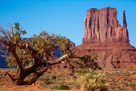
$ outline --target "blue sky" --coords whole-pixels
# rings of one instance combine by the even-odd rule
[[[91,8],[97,8],[99,9],[105,7],[112,7],[117,9],[118,19],[122,26],[122,18],[123,10],[127,11],[126,12],[126,16],[128,28],[130,43],[134,46],[136,46],[136,0],[0,0],[0,26],[4,26],[3,27],[8,24],[8,23],[13,24],[16,22],[19,22],[21,26],[22,27],[27,30],[27,35],[23,37],[30,37],[34,34],[39,34],[42,30],[46,30],[49,34],[54,33],[59,34],[65,36],[71,40],[77,45],[81,44],[82,43],[82,39],[84,35],[84,19],[86,15],[86,11]]]

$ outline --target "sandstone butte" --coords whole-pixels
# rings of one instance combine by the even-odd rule
[[[128,34],[126,18],[125,11],[123,11],[123,23],[122,27],[117,19],[117,12],[115,8],[107,7],[104,8],[100,9],[92,8],[88,10],[86,16],[84,20],[84,37],[82,41],[83,42],[81,45],[77,46],[77,49],[79,49],[79,52],[76,53],[79,55],[83,55],[88,53],[93,52],[98,55],[97,63],[103,68],[135,68],[136,66],[136,48],[133,47],[129,42],[129,38]]]

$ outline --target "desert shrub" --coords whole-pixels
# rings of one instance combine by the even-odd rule
[[[1,86],[5,85],[3,84],[4,83],[0,84],[0,86]]]
[[[54,76],[52,76],[52,79],[55,80],[57,78],[54,74]]]
[[[83,90],[88,91],[108,91],[108,88],[107,81],[104,74],[100,73],[98,73],[95,71],[90,69],[86,69],[88,70],[81,71],[75,74],[76,78],[75,84],[75,88],[81,89],[81,91],[85,91]]]
[[[62,84],[61,84],[56,88],[59,90],[69,90],[70,89],[69,86]]]
[[[114,72],[110,73],[109,72],[105,72],[106,75],[109,76],[123,76],[124,78],[124,76],[128,77],[136,73],[131,72],[133,73],[131,73],[129,69],[115,69]]]
[[[44,79],[44,83],[47,84],[48,84],[48,83],[50,79],[49,78],[45,78],[47,79]]]
[[[88,54],[83,55],[83,57],[79,57],[81,58],[77,61],[75,61],[75,65],[73,66],[78,65],[79,68],[83,69],[90,68],[94,70],[98,69],[102,69],[98,64],[96,61],[98,57],[98,55],[95,55],[92,51],[89,56]]]
[[[49,78],[46,78],[44,81],[45,84],[51,84],[52,82],[52,80],[51,82]]]
[[[52,72],[48,71],[49,74]]]
[[[30,78],[33,76],[31,75],[26,76],[29,78]]]

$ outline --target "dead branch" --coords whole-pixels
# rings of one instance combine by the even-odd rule
[[[13,82],[16,80],[12,75],[7,72],[6,73],[12,81]]]

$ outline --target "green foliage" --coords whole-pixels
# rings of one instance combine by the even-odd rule
[[[24,67],[30,65],[28,64],[32,63],[31,58],[31,56],[27,49],[23,50],[25,49],[22,49],[16,48],[17,55],[20,59],[21,60]],[[9,53],[10,56],[5,60],[8,62],[8,66],[11,67],[16,67],[16,60],[14,56],[13,57],[12,53]]]
[[[45,84],[52,84],[52,80],[51,82],[49,78],[46,78],[44,81]]]
[[[47,77],[44,81],[45,84],[48,84],[50,79],[48,78]]]
[[[0,86],[1,86],[5,85],[3,84],[4,83],[0,84]]]
[[[6,61],[8,62],[8,67],[15,67],[16,66],[16,62],[15,59],[11,53],[8,55],[10,55],[7,59],[6,57]]]
[[[125,77],[123,76],[128,77],[129,77],[135,74],[136,74],[136,72],[130,72],[130,70],[128,69],[113,69],[115,70],[111,73],[107,72],[104,73],[108,76],[120,76]]]
[[[10,57],[6,59],[9,64],[9,66],[17,66],[17,77],[15,81],[15,82],[17,85],[21,85],[25,83],[23,81],[26,75],[27,78],[27,73],[25,76],[24,74],[28,72],[28,78],[31,73],[36,73],[37,77],[38,77],[43,73],[49,68],[50,68],[50,65],[55,65],[53,64],[59,63],[63,60],[67,59],[70,64],[70,60],[68,60],[69,59],[75,57],[73,50],[71,50],[72,45],[70,40],[63,36],[52,34],[51,35],[44,31],[38,35],[34,35],[31,39],[24,39],[20,36],[26,34],[26,31],[21,28],[19,23],[15,23],[15,27],[14,28],[12,27],[11,31],[9,30],[1,31],[5,37],[5,42],[2,41],[3,44],[6,45],[8,51],[10,55]],[[98,64],[94,61],[97,59],[97,56],[90,54],[89,55],[85,55],[81,57],[77,57],[75,58],[80,58],[80,61],[76,63],[85,71],[86,68],[90,68],[94,70],[98,69],[100,68]],[[56,49],[60,49],[61,54],[67,54],[66,56],[64,55],[64,56],[53,63],[53,62],[50,61],[54,61],[54,52]],[[44,81],[45,84],[52,84],[53,82],[48,78],[47,77]],[[58,86],[58,89],[69,89],[69,87],[65,85],[61,84],[63,85]],[[52,79],[56,79],[56,76],[53,76]],[[28,84],[32,84],[31,82],[29,83],[28,81]],[[63,80],[61,77],[60,80]],[[58,77],[57,81],[59,79]],[[46,69],[41,69],[44,68]],[[31,79],[31,76],[30,77]]]
[[[62,84],[60,84],[57,88],[57,90],[69,90],[70,89],[69,86]]]
[[[39,53],[39,55],[43,56],[48,60],[52,59],[54,58],[53,54],[54,56],[54,49],[55,51],[58,47],[59,48],[61,49],[61,53],[64,54],[64,53],[68,53],[70,46],[71,48],[70,40],[65,37],[63,37],[59,35],[52,34],[50,35],[45,31],[41,32],[39,35],[35,35],[29,39],[25,39],[21,38],[21,35],[23,35],[27,33],[25,29],[24,31],[21,27],[20,29],[20,25],[19,23],[15,23],[14,26],[11,36],[11,40],[18,45],[22,46],[23,45],[27,45],[27,44]],[[26,67],[32,64],[33,64],[32,58],[33,59],[30,52],[27,48],[21,48],[16,46],[15,49],[16,53],[24,67]],[[10,52],[10,57],[5,60],[9,63],[8,66],[11,67],[16,67],[16,60],[12,54]]]
[[[59,36],[61,35],[54,35],[56,34],[49,35],[46,31],[42,31],[44,32],[40,33],[40,35],[36,36],[38,35],[34,35],[31,39],[33,44],[33,48],[35,49],[41,54],[45,55],[48,60],[49,58],[54,57],[52,55],[55,49],[60,48],[62,54],[69,53],[68,51],[70,51],[69,48],[71,47],[71,43],[70,40],[65,37]]]
[[[99,73],[95,72],[98,70],[96,69],[101,69],[101,68],[95,60],[97,60],[97,58],[98,56],[93,53],[89,53],[91,54],[86,54],[81,57],[80,56],[80,60],[74,62],[77,63],[74,65],[78,65],[78,69],[73,66],[74,69],[73,74],[73,83],[75,86],[75,88],[80,89],[81,89],[81,91],[106,91],[108,90],[108,87],[106,78],[104,74]]]
[[[21,29],[20,28],[19,29],[20,25],[19,23],[14,23],[15,27],[13,27],[17,30]]]
[[[47,55],[45,56],[50,56],[51,55],[51,51],[52,51],[57,47],[52,39],[52,37],[47,34],[48,35],[44,36],[41,34],[39,36],[33,35],[35,36],[31,38],[31,39],[33,43],[33,48],[37,50],[38,51],[40,52],[38,53],[45,54]],[[44,31],[43,34],[45,33]]]
[[[10,40],[11,43],[16,44],[16,46],[14,46],[15,52],[16,50],[17,55],[25,67],[29,62],[31,57],[30,56],[30,52],[29,54],[27,49],[19,49],[21,48],[17,47],[18,45],[21,46],[25,44],[26,43],[28,43],[28,40],[23,40],[25,39],[21,38],[21,35],[23,35],[27,33],[25,29],[24,31],[21,27],[20,29],[20,24],[18,23],[14,23],[14,27],[12,28],[10,29],[12,30],[7,31],[9,30],[4,30],[2,31],[6,34],[8,39],[5,41]],[[16,67],[16,59],[13,55],[13,54],[9,52],[9,57],[5,60],[8,62],[8,66],[11,67]],[[9,51],[10,51],[11,47],[10,49],[10,46],[6,46]]]
[[[104,74],[95,72],[94,70],[83,70],[75,74],[76,78],[75,84],[75,88],[80,88],[81,90],[82,91],[86,90],[87,91],[108,91],[108,88],[107,81]]]
[[[98,69],[102,69],[101,68],[98,64],[98,63],[94,61],[97,60],[98,55],[93,54],[95,53],[89,53],[91,54],[86,54],[81,57],[79,61],[76,61],[76,65],[77,65],[82,69],[86,69],[90,68],[94,70]]]
[[[52,77],[53,80],[57,78],[54,74]]]
[[[60,44],[61,53],[65,53],[64,54],[72,52],[68,49],[72,47],[71,42],[70,40],[65,37],[61,37],[60,34],[58,37],[57,35],[57,39],[59,46]]]
[[[21,39],[21,35],[23,35],[27,33],[25,29],[24,31],[21,27],[20,29],[20,24],[18,23],[14,23],[14,30],[11,32],[13,32],[12,36],[12,40],[15,41],[20,41]]]
[[[26,76],[29,78],[30,78],[33,76],[31,75]]]

